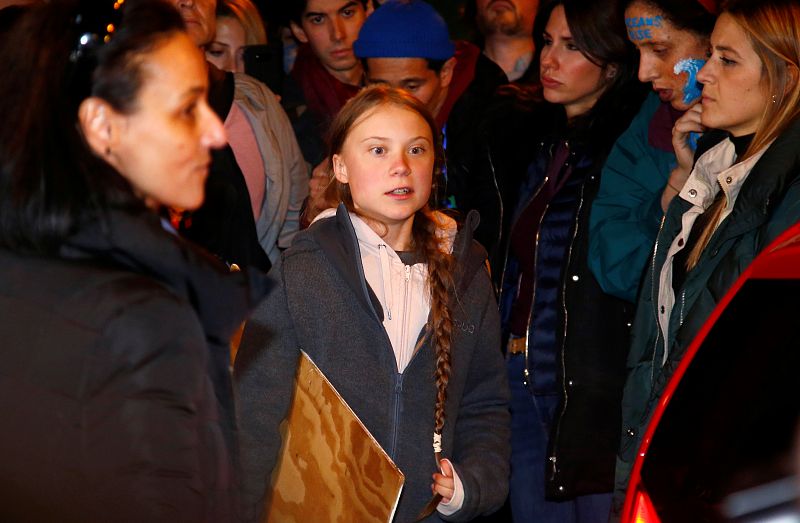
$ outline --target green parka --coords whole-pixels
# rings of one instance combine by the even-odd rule
[[[664,358],[664,341],[658,321],[659,309],[659,277],[667,261],[667,252],[681,230],[681,221],[693,205],[681,197],[674,198],[663,219],[639,298],[632,333],[628,364],[629,371],[622,404],[622,437],[617,462],[614,506],[617,511],[621,509],[631,469],[650,415],[664,388],[687,348],[720,299],[759,252],[781,233],[800,220],[800,122],[795,122],[773,142],[755,164],[742,185],[730,214],[715,231],[694,269],[687,273],[682,289],[677,293],[667,331],[669,350]],[[725,133],[713,132],[701,140],[700,149],[706,150],[726,139]]]

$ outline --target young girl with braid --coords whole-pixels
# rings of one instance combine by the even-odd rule
[[[500,507],[507,495],[509,467],[508,387],[499,345],[498,311],[486,266],[486,252],[471,238],[477,215],[469,215],[460,231],[453,220],[431,209],[430,201],[443,156],[436,124],[424,106],[408,94],[382,85],[365,89],[347,103],[332,124],[330,138],[332,180],[327,194],[333,207],[319,215],[308,230],[300,234],[270,274],[277,286],[247,325],[234,369],[239,390],[245,520],[257,520],[268,502],[269,480],[281,443],[278,427],[288,411],[300,349],[310,356],[405,475],[405,482],[394,521],[413,522],[435,495],[442,499],[425,521],[466,521]]]

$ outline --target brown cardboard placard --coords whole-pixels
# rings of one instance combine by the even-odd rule
[[[310,358],[303,352],[300,357],[291,408],[281,427],[282,445],[277,466],[273,472],[271,492],[267,498],[266,521],[277,523],[301,523],[337,521],[358,522],[392,521],[404,481],[402,473]]]

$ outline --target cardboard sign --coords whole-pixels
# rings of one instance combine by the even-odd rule
[[[278,463],[272,478],[272,489],[265,508],[266,521],[277,523],[304,523],[330,521],[366,522],[391,521],[395,512],[404,480],[402,473],[318,368],[306,354],[302,352],[295,381],[294,397],[287,418],[281,426],[282,446]]]

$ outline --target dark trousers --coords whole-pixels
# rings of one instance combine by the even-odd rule
[[[611,503],[611,493],[579,496],[573,500],[553,502],[545,499],[545,476],[548,442],[551,425],[559,400],[559,395],[533,395],[523,381],[524,355],[509,355],[507,363],[512,396],[511,402],[512,436],[510,503],[514,523],[604,523],[608,521]]]

